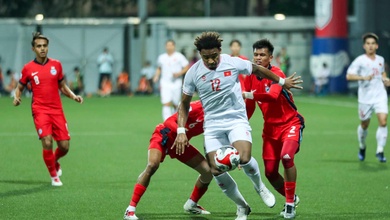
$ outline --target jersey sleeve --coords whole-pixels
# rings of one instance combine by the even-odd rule
[[[275,83],[273,83],[270,87],[270,89],[268,93],[256,93],[256,91],[253,95],[253,100],[263,102],[273,102],[277,101],[278,98],[282,90],[282,87],[279,85]]]
[[[242,58],[235,57],[231,57],[232,62],[233,64],[237,69],[240,74],[250,75],[252,72],[252,63],[250,61],[241,59]]]
[[[194,84],[195,72],[194,73],[193,68],[190,68],[185,76],[183,84],[183,93],[189,96],[192,96],[194,94],[195,90],[195,82]]]
[[[58,75],[57,73],[58,77],[58,82],[62,82],[60,81],[64,80],[64,76],[62,66],[60,62],[58,62]]]
[[[27,84],[29,81],[29,76],[27,72],[27,68],[25,67],[24,66],[21,72],[21,77],[19,81],[21,84],[26,85],[27,85]]]
[[[251,118],[255,110],[256,106],[256,102],[254,101],[255,100],[245,99],[245,103],[246,109],[248,120]]]
[[[180,55],[180,64],[182,68],[183,66],[183,68],[189,65],[189,61],[187,60],[183,54],[179,53]]]
[[[360,59],[358,58],[356,58],[351,64],[348,68],[347,70],[347,74],[352,74],[357,75],[359,74],[360,66]]]
[[[157,60],[157,67],[160,68],[161,68],[162,64],[162,55],[159,55],[159,56]]]

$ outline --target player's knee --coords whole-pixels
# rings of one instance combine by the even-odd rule
[[[284,158],[283,157],[282,162],[284,169],[288,169],[294,166],[294,158],[292,157],[293,158],[290,158],[286,159],[288,158]]]
[[[223,172],[214,167],[213,166],[210,170],[212,175],[215,176],[217,176],[223,173]]]
[[[265,175],[267,179],[271,182],[277,179],[279,175],[280,174],[276,171],[272,170],[265,170]]]
[[[46,149],[52,149],[53,143],[52,138],[46,137],[45,137],[41,139],[43,148]]]
[[[159,164],[161,163],[157,162],[149,162],[145,171],[147,174],[152,175],[156,172],[159,167]]]

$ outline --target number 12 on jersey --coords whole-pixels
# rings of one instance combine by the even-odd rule
[[[217,79],[210,80],[212,89],[212,91],[218,91],[222,90],[220,88],[220,79],[217,78]]]

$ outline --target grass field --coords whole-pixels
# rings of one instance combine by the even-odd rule
[[[161,107],[158,97],[133,97],[89,98],[82,106],[64,97],[63,103],[72,138],[70,153],[61,160],[63,171],[62,181],[65,186],[57,188],[50,186],[50,178],[42,160],[40,143],[37,138],[31,116],[30,99],[24,97],[22,106],[13,107],[11,98],[1,97],[0,104],[0,220],[21,219],[47,220],[56,219],[98,219],[117,220],[121,219],[130,199],[133,187],[139,174],[146,165],[148,142],[155,125],[161,121]],[[297,209],[297,219],[390,219],[390,178],[389,165],[379,163],[375,157],[376,144],[375,137],[377,121],[373,119],[369,131],[366,162],[358,162],[357,154],[356,128],[358,124],[357,111],[357,102],[355,97],[335,97],[317,98],[298,95],[295,99],[300,112],[304,115],[306,122],[301,150],[295,159],[298,171],[297,193],[302,201]],[[141,219],[174,220],[235,220],[236,207],[220,190],[214,182],[199,203],[213,213],[207,216],[194,216],[184,213],[182,206],[192,191],[197,174],[177,161],[167,158],[153,178],[151,184],[137,207],[137,216]],[[231,173],[252,209],[249,219],[278,219],[285,199],[276,193],[277,205],[271,209],[266,207],[254,190],[250,181],[243,172],[236,170]],[[262,118],[258,108],[251,121],[254,145],[253,152],[263,170],[261,155],[261,138]],[[202,136],[193,139],[192,143],[202,151]],[[267,186],[270,185],[262,173],[263,179]]]

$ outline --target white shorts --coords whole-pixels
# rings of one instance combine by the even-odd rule
[[[227,145],[231,145],[235,142],[241,140],[247,141],[252,143],[251,131],[245,126],[239,126],[232,129],[232,130],[221,132],[217,137],[217,135],[205,135],[204,138],[204,149],[206,154],[210,152],[216,151],[218,149],[222,147]]]
[[[177,82],[171,83],[167,83],[161,82],[160,85],[160,89],[161,103],[164,104],[171,102],[175,105],[177,106],[180,102],[182,93],[182,85],[181,81],[177,80]]]
[[[376,114],[379,113],[383,113],[388,114],[388,106],[387,102],[376,102],[378,103],[371,104],[367,104],[359,103],[358,105],[359,117],[361,121],[365,121],[371,118],[373,112],[374,110]]]

